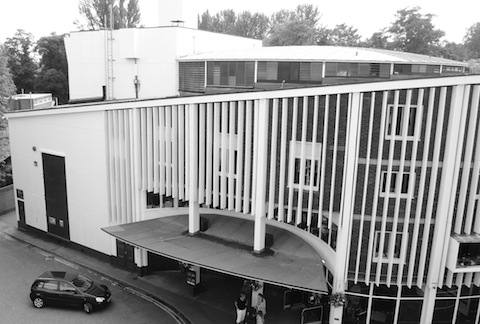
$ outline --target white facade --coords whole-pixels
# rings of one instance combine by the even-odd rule
[[[50,114],[17,120],[11,120],[10,143],[17,168],[15,179],[18,188],[22,189],[25,202],[26,224],[42,231],[47,231],[47,224],[42,153],[65,157],[65,172],[67,179],[68,208],[70,227],[70,240],[106,254],[111,254],[110,243],[111,239],[99,229],[109,224],[106,216],[108,212],[107,168],[105,162],[104,112],[93,112],[91,113],[57,114]]]
[[[277,91],[98,104],[9,114],[15,189],[24,191],[27,225],[45,232],[47,226],[40,153],[48,153],[65,157],[70,240],[111,256],[116,256],[114,240],[99,228],[161,217],[190,213],[190,233],[198,232],[198,214],[213,212],[252,218],[256,222],[252,244],[256,252],[264,248],[266,222],[273,222],[303,230],[302,236],[318,253],[332,279],[328,281],[333,293],[345,294],[352,305],[362,309],[362,324],[381,319],[386,323],[434,323],[439,319],[449,323],[478,323],[480,315],[480,250],[475,250],[479,244],[480,212],[476,205],[479,197],[480,143],[478,136],[480,97],[480,76],[457,77],[381,82]],[[190,204],[189,209],[163,205],[148,207],[146,198],[149,193]],[[351,319],[350,308],[331,307],[331,323],[338,323],[335,318]],[[137,266],[147,266],[143,251],[138,251]],[[315,171],[308,171],[308,161],[319,161]],[[473,248],[467,255],[461,250],[469,245]]]
[[[262,41],[182,27],[168,26],[155,28],[137,28],[101,31],[85,31],[72,33],[65,38],[65,43],[68,61],[70,101],[78,101],[102,98],[105,91],[106,99],[158,98],[174,96],[178,96],[178,65],[177,58],[190,55],[218,50],[260,47]],[[134,87],[137,81],[138,88]]]

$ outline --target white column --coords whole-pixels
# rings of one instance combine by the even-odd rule
[[[346,141],[344,169],[342,189],[342,196],[340,217],[338,227],[336,255],[337,255],[333,282],[332,293],[344,293],[347,279],[348,254],[351,237],[351,227],[354,207],[357,163],[358,155],[358,132],[360,121],[361,102],[359,93],[353,93],[348,111],[347,137]],[[329,323],[336,324],[342,323],[343,307],[335,307],[331,304],[330,311],[330,319]]]
[[[442,258],[444,249],[448,249],[448,238],[450,235],[452,218],[456,195],[456,187],[460,165],[460,156],[462,152],[464,138],[463,134],[467,113],[466,108],[462,109],[464,101],[464,86],[455,86],[453,89],[451,102],[449,112],[449,117],[441,179],[432,245],[430,253],[430,260],[427,279],[425,287],[425,294],[421,317],[421,323],[431,323],[433,319],[434,308],[436,296],[436,291],[441,282],[442,266]]]
[[[194,104],[190,104],[188,108],[188,119],[189,137],[187,142],[186,140],[187,150],[188,148],[190,157],[189,162],[189,189],[189,233],[192,234],[197,233],[200,229],[199,203],[198,202],[198,107]]]
[[[258,152],[255,152],[258,160],[254,161],[257,169],[256,182],[252,185],[256,186],[256,195],[255,199],[256,203],[254,207],[255,224],[254,229],[254,253],[261,253],[265,248],[266,215],[265,214],[266,210],[265,205],[266,198],[267,178],[268,130],[268,119],[269,113],[268,101],[265,99],[260,99],[255,106],[255,129],[257,130],[255,139]]]

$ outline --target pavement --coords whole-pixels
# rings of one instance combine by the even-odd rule
[[[194,294],[191,286],[186,283],[185,273],[179,270],[159,271],[140,277],[135,273],[118,267],[110,263],[85,253],[66,242],[47,235],[40,235],[32,231],[27,231],[18,228],[15,210],[0,216],[0,222],[6,225],[5,233],[13,238],[36,247],[64,260],[84,267],[124,286],[137,291],[169,307],[175,315],[179,323],[192,324],[200,324],[235,323],[235,309],[233,304],[239,293],[244,283],[241,279],[211,271],[201,270],[201,283],[198,290]],[[273,324],[301,323],[301,307],[298,308],[283,310],[284,288],[271,285],[266,285],[264,292],[267,302],[267,310],[266,323]]]

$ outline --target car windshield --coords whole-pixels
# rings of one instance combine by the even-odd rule
[[[92,280],[84,276],[80,275],[78,275],[74,280],[73,278],[72,284],[76,286],[77,288],[83,292],[87,290],[91,287],[92,283]]]

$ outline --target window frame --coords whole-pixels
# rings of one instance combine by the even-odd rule
[[[415,172],[411,173],[410,171],[404,171],[402,174],[402,181],[400,184],[400,189],[399,198],[410,198],[412,189],[410,187],[410,176],[415,176]],[[398,180],[397,176],[401,173],[398,169],[397,171],[391,171],[390,187],[390,191],[387,191],[390,198],[397,197],[397,191]],[[388,174],[388,170],[383,170],[385,171],[381,171],[380,186],[380,197],[386,197],[387,193],[385,186]],[[406,176],[406,193],[403,190],[405,178]],[[395,185],[392,187],[392,183]]]
[[[396,235],[397,237],[395,241],[395,247],[393,251],[393,255],[392,262],[394,264],[398,264],[402,263],[405,264],[405,260],[402,261],[401,255],[401,251],[403,239],[403,232],[398,232],[397,230]],[[391,231],[384,230],[385,236],[383,250],[384,250],[383,255],[381,259],[382,264],[390,262],[390,257],[388,254],[389,252],[390,236],[393,232]],[[380,263],[380,258],[378,255],[378,250],[380,243],[380,238],[381,230],[375,230],[372,261],[376,263]],[[408,233],[406,233],[407,237],[408,240]]]
[[[404,117],[405,116],[404,112],[407,105],[405,104],[399,104],[395,106],[394,104],[387,104],[387,115],[385,121],[385,134],[384,136],[385,140],[402,140],[405,136],[407,141],[413,141],[416,139],[418,142],[420,139],[419,133],[421,128],[422,112],[423,105],[411,105],[409,106],[410,110],[408,122],[410,124],[412,121],[412,117],[413,115],[413,126],[407,125],[407,134],[403,135],[404,124],[406,121]],[[397,109],[397,119],[395,125],[393,125],[393,121],[394,109]],[[396,134],[392,135],[392,131],[395,126],[395,133]],[[413,134],[409,134],[412,129]],[[400,132],[397,135],[397,129]],[[401,120],[399,123],[399,117],[400,116]],[[398,111],[402,111],[400,115]],[[412,115],[412,109],[414,112]]]
[[[321,171],[321,163],[322,143],[314,142],[305,142],[305,154],[304,159],[305,167],[310,160],[310,168],[312,164],[312,149],[314,149],[315,172],[313,176],[313,185],[310,184],[311,172],[305,172],[303,186],[299,183],[294,182],[297,178],[300,183],[301,163],[302,158],[301,151],[302,142],[291,140],[290,143],[290,147],[289,176],[288,187],[295,189],[309,190],[318,191],[320,187]],[[300,163],[299,169],[297,169],[297,159]],[[308,176],[308,182],[306,181]]]

